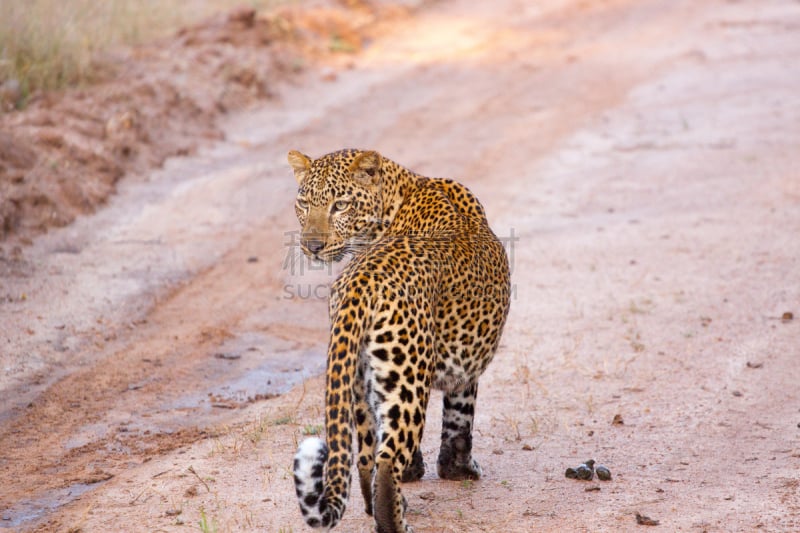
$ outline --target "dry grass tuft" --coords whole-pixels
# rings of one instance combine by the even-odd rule
[[[183,25],[191,24],[220,11],[231,9],[242,4],[242,0],[194,0],[190,1],[168,0],[4,0],[0,2],[0,88],[11,89],[19,93],[16,103],[20,107],[33,91],[57,89],[91,82],[97,75],[95,59],[99,53],[121,46],[138,44],[166,35]],[[275,0],[250,0],[249,4],[258,9],[265,9],[281,3]]]

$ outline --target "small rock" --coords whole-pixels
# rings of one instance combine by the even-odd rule
[[[593,486],[589,486],[584,489],[585,491],[586,492],[601,491],[601,487],[597,485],[591,485]]]
[[[603,465],[597,465],[595,469],[598,479],[605,481],[611,480],[611,473],[609,469]]]
[[[567,468],[565,472],[565,477],[572,479],[586,480],[589,481],[593,479],[594,473],[592,469],[585,464],[582,464],[576,468]]]
[[[636,522],[640,525],[655,526],[659,525],[660,521],[652,519],[649,516],[641,515],[638,511],[635,516],[636,516]]]
[[[743,395],[741,391],[735,390],[733,392],[732,390],[732,395],[736,397],[741,397]]]
[[[593,479],[594,475],[594,471],[586,465],[582,463],[576,470],[577,478],[583,480],[589,481]]]
[[[786,323],[791,321],[794,317],[792,312],[787,311],[783,313],[781,318],[782,322]]]
[[[241,354],[233,353],[218,352],[214,354],[214,357],[219,359],[230,360],[236,360],[241,358]]]
[[[624,422],[622,417],[621,414],[615,414],[612,420],[612,425],[624,425]]]
[[[747,368],[756,369],[762,368],[763,366],[763,362],[759,362],[755,363],[751,362],[748,361],[746,364]]]

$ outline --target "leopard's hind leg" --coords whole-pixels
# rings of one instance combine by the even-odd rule
[[[472,432],[477,392],[477,381],[458,392],[445,392],[444,397],[441,445],[437,463],[438,474],[440,478],[453,480],[478,479],[482,474],[481,468],[472,457]]]

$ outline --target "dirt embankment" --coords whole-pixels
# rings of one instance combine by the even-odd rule
[[[373,34],[377,23],[401,17],[409,11],[400,7],[364,2],[316,3],[261,13],[249,8],[240,8],[178,31],[175,36],[149,45],[98,56],[96,63],[102,83],[61,93],[35,95],[25,110],[0,114],[0,261],[18,258],[19,248],[5,251],[1,243],[25,243],[48,228],[64,226],[82,214],[91,213],[114,192],[119,179],[126,175],[144,176],[146,172],[161,165],[166,158],[194,153],[198,146],[220,139],[223,134],[217,122],[220,115],[244,109],[271,96],[275,85],[322,58],[336,54],[357,52]]]

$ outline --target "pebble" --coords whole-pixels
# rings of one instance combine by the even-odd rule
[[[572,479],[576,479],[585,480],[589,481],[593,479],[594,475],[593,467],[594,463],[593,459],[574,468],[567,468],[565,472],[565,477]]]
[[[603,465],[598,465],[595,469],[598,479],[605,481],[611,480],[611,473],[609,469]]]
[[[574,468],[567,468],[565,472],[565,477],[572,479],[591,481],[594,477],[595,472],[598,478],[603,481],[611,480],[612,476],[610,471],[605,465],[597,465],[595,468],[595,462],[592,458]]]

